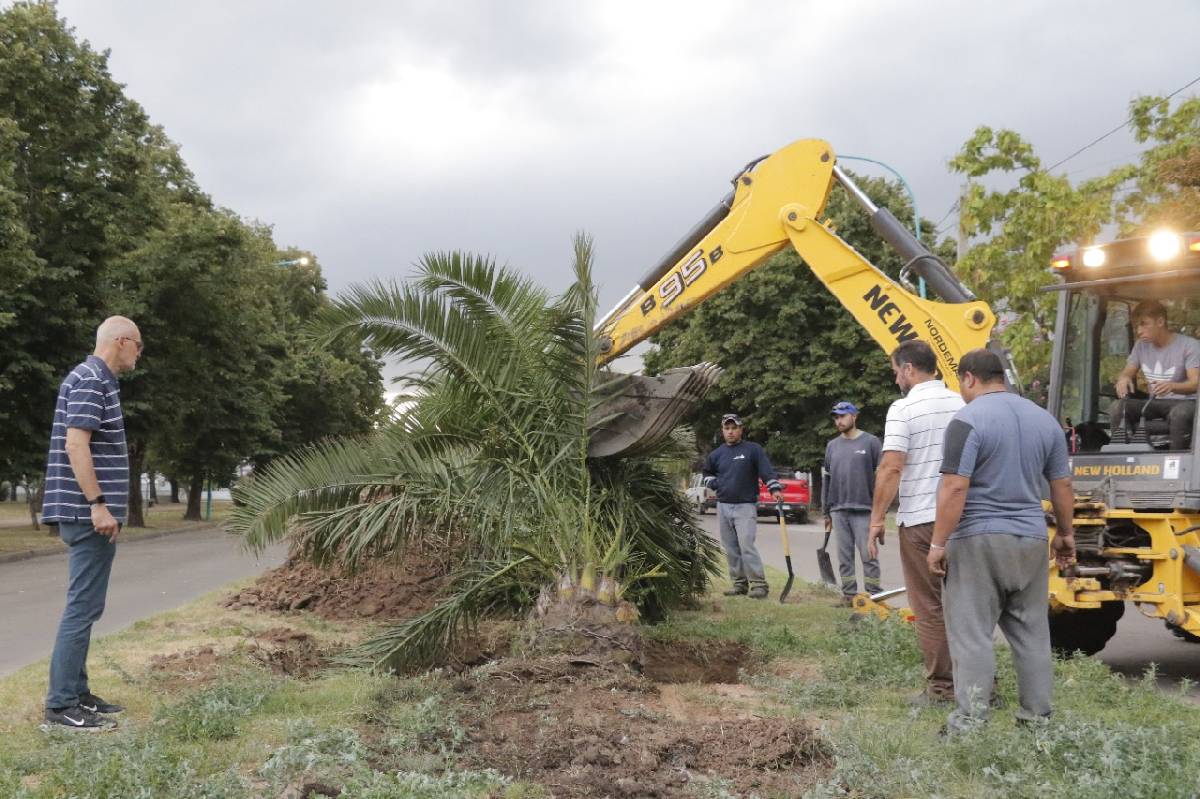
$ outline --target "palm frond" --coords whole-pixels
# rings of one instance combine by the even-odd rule
[[[460,580],[454,595],[428,612],[389,629],[340,655],[336,660],[344,665],[365,666],[402,672],[432,665],[466,633],[473,629],[481,616],[501,598],[510,598],[514,587],[512,575],[536,561],[529,557],[522,557],[506,563],[491,564],[491,568]]]

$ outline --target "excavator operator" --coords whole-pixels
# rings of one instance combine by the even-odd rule
[[[1167,311],[1162,304],[1154,300],[1145,300],[1134,307],[1132,314],[1138,339],[1132,349],[1125,367],[1115,381],[1117,399],[1110,417],[1115,425],[1124,420],[1127,440],[1131,438],[1141,420],[1167,418],[1170,450],[1186,450],[1196,411],[1196,394],[1200,378],[1200,342],[1193,338],[1170,330],[1167,324]],[[1149,396],[1135,396],[1135,377],[1140,369],[1147,383]]]

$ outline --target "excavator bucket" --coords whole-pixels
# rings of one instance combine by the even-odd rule
[[[591,457],[632,456],[645,453],[667,438],[694,404],[716,383],[722,371],[718,365],[705,362],[694,366],[672,369],[653,377],[619,375],[614,383],[612,396],[594,410],[592,417],[593,430],[587,452]]]

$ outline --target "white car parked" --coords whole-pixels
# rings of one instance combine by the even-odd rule
[[[692,478],[686,493],[699,514],[704,514],[711,509],[715,509],[717,502],[715,491],[704,486],[704,476],[697,472]]]

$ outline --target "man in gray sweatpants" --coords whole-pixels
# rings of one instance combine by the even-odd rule
[[[756,546],[757,501],[760,481],[765,484],[777,502],[783,500],[782,485],[776,477],[774,468],[762,447],[756,443],[743,440],[744,424],[738,414],[728,413],[722,417],[722,434],[725,443],[715,449],[707,456],[702,469],[706,486],[716,491],[718,502],[717,507],[721,540],[727,559],[732,587],[725,592],[726,596],[746,595],[755,599],[765,599],[769,593],[762,561]]]
[[[835,532],[836,538],[842,596],[840,604],[848,606],[858,591],[855,564],[855,551],[862,560],[864,591],[872,595],[880,590],[880,569],[878,559],[870,555],[868,549],[869,524],[876,471],[880,463],[882,447],[878,437],[857,428],[858,408],[852,402],[840,401],[833,406],[831,413],[839,435],[828,442],[823,463],[823,498],[825,530]]]
[[[944,577],[943,599],[946,628],[952,660],[956,706],[948,719],[947,730],[959,733],[987,720],[995,672],[993,633],[998,623],[1012,649],[1018,680],[1021,722],[1035,722],[1051,714],[1053,668],[1048,621],[1047,529],[1041,501],[1043,480],[1048,481],[1057,530],[1050,547],[1061,569],[1074,562],[1073,511],[1074,501],[1065,437],[1061,426],[1049,413],[1032,402],[1006,391],[1002,361],[996,354],[980,348],[963,355],[958,370],[962,395],[967,404],[959,410],[946,428],[933,536],[927,561],[931,574]]]

